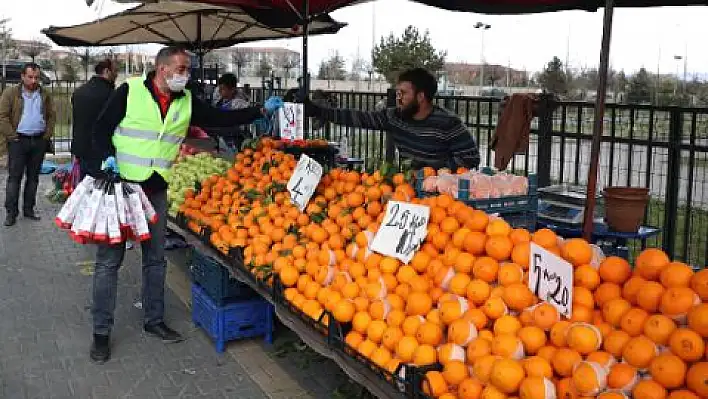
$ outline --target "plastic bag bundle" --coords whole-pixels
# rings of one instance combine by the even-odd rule
[[[448,172],[442,172],[437,176],[430,176],[424,179],[422,186],[423,191],[449,194],[458,199],[458,195],[460,184],[460,180],[469,180],[469,198],[474,200],[498,198],[509,196],[518,196],[528,194],[528,179],[523,176],[518,176],[502,172],[496,174],[491,176],[477,171],[471,171],[459,174],[452,174]]]
[[[72,239],[80,244],[99,243],[119,244],[129,239],[135,241],[144,241],[150,238],[148,223],[156,223],[158,216],[148,198],[139,185],[133,183],[121,182],[117,176],[113,176],[97,179],[87,175],[77,186],[55,218],[55,222],[58,227],[67,231]]]

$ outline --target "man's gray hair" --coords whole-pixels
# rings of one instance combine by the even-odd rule
[[[169,64],[170,58],[175,55],[182,54],[189,55],[186,49],[182,47],[178,46],[166,46],[159,50],[156,56],[155,61],[156,66]]]

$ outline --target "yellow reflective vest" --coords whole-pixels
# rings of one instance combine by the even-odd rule
[[[159,106],[144,83],[144,79],[139,77],[127,79],[128,92],[126,113],[113,135],[112,141],[116,151],[116,160],[122,178],[138,182],[146,181],[155,171],[166,180],[169,178],[170,168],[178,155],[180,146],[186,137],[188,130],[192,112],[191,91],[184,89],[185,95],[174,99],[170,104],[167,114],[163,121]]]

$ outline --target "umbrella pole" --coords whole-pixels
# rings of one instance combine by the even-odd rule
[[[309,16],[309,0],[304,0],[303,25],[303,39],[302,50],[303,52],[302,57],[303,79],[303,87],[305,96],[309,96],[309,87],[310,89],[309,80],[308,56]]]
[[[583,237],[590,243],[594,227],[594,213],[596,198],[598,172],[599,156],[601,145],[601,138],[603,134],[603,128],[609,64],[609,57],[611,38],[614,0],[606,0],[604,12],[602,44],[600,56],[599,79],[595,105],[595,118],[594,122],[590,164],[587,186],[587,194],[584,212]]]

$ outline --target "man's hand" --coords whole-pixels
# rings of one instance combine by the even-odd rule
[[[115,157],[111,156],[110,156],[104,160],[101,167],[101,170],[105,171],[109,171],[118,174],[119,170]]]

